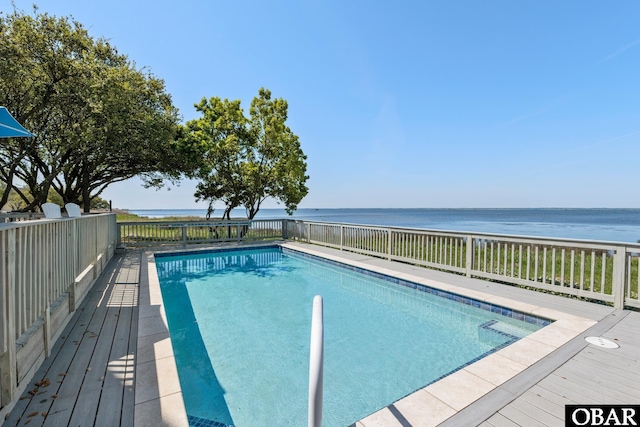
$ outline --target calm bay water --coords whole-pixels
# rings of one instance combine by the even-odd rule
[[[301,209],[297,210],[291,218],[304,220],[362,224],[490,233],[612,241],[636,243],[640,238],[640,209],[541,209]],[[131,213],[152,218],[172,216],[194,216],[203,217],[207,214],[205,209],[185,210],[160,209],[162,210],[130,210]],[[261,209],[256,219],[284,218],[288,217],[283,209]],[[242,208],[232,212],[232,217],[241,218],[247,216]]]

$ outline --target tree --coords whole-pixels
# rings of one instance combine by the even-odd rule
[[[252,100],[248,118],[244,116],[239,100],[231,101],[213,97],[208,100],[204,98],[195,107],[203,116],[188,122],[183,130],[179,144],[183,153],[190,153],[188,157],[201,159],[190,175],[200,180],[196,188],[195,199],[209,201],[209,216],[213,210],[214,203],[219,201],[225,204],[225,210],[221,218],[229,219],[231,210],[244,205],[249,219],[253,219],[266,199],[271,198],[284,203],[287,213],[291,214],[307,193],[306,156],[302,151],[298,137],[285,125],[288,115],[288,104],[283,98],[272,99],[270,90],[261,88],[257,97]]]
[[[175,179],[179,177],[181,167],[175,160],[173,152],[177,114],[171,103],[170,97],[164,93],[164,84],[152,76],[143,74],[128,66],[100,70],[100,77],[86,98],[91,106],[86,113],[85,122],[88,128],[71,136],[67,144],[69,159],[61,167],[61,172],[52,182],[52,186],[62,195],[66,202],[83,201],[85,212],[89,209],[91,200],[100,194],[110,184],[140,175],[151,186],[160,184],[164,178]]]
[[[143,69],[139,69],[105,40],[92,38],[80,23],[70,18],[60,18],[38,13],[34,8],[34,17],[16,10],[10,15],[0,15],[0,104],[5,105],[17,119],[36,135],[35,139],[0,141],[0,179],[7,185],[0,203],[12,188],[30,202],[23,210],[32,210],[46,201],[50,187],[59,193],[65,203],[71,202],[83,205],[86,212],[90,209],[91,201],[112,183],[140,175],[149,186],[160,186],[164,179],[178,179],[180,172],[180,161],[172,154],[179,115],[164,88],[164,82]],[[23,183],[30,191],[23,194]]]

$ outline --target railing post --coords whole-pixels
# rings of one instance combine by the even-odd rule
[[[391,229],[387,229],[388,243],[388,260],[391,260],[392,258],[393,248],[392,235],[392,231]]]
[[[287,238],[287,230],[288,220],[284,219],[282,221],[282,236],[283,240],[286,240]]]
[[[99,221],[97,217],[92,221],[93,225],[93,232],[94,230],[93,238],[95,242],[95,252],[94,261],[95,259],[94,266],[95,264],[94,273],[94,279],[98,279],[97,278],[101,272],[101,267],[98,266],[98,261],[101,251],[99,244]]]
[[[76,280],[79,274],[78,267],[80,265],[79,236],[78,227],[79,229],[79,220],[74,220],[71,228],[72,232],[70,237],[69,248],[71,248],[72,256],[71,268],[72,268],[71,282],[68,287],[69,301],[69,312],[71,313],[76,310]]]
[[[344,240],[344,226],[342,225],[340,225],[340,248],[341,252],[343,250]]]
[[[186,245],[187,239],[187,235],[186,224],[182,224],[181,230],[182,232],[182,241],[183,245]]]
[[[308,427],[321,427],[322,423],[323,378],[323,300],[320,295],[316,295],[313,300],[313,305],[311,331],[310,354],[309,386]]]
[[[612,278],[612,291],[614,298],[614,308],[619,309],[624,309],[625,295],[625,281],[626,259],[626,247],[622,246],[617,248],[614,256]]]
[[[6,260],[6,266],[7,270],[5,275],[4,292],[3,308],[2,312],[5,316],[2,320],[7,322],[3,329],[7,332],[5,338],[6,351],[0,357],[0,402],[2,407],[12,402],[17,386],[15,331],[15,315],[16,297],[15,292],[16,282],[16,229],[7,230],[7,249],[6,254],[1,254]]]
[[[471,272],[473,267],[474,245],[473,235],[468,235],[466,245],[466,263],[465,267],[466,271],[466,276],[471,278]]]
[[[311,241],[311,225],[309,222],[307,225],[307,243],[310,243]]]
[[[50,320],[50,310],[51,304],[48,300],[43,314],[43,325],[44,343],[45,357],[49,357],[51,353],[51,340],[52,334]]]

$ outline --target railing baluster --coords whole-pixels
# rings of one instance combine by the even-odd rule
[[[591,262],[590,281],[590,292],[593,292],[595,276],[595,251],[592,250],[591,255]]]
[[[490,273],[494,273],[495,272],[494,259],[494,249],[495,243],[492,239],[491,241],[490,254],[489,268],[488,272]]]
[[[606,262],[607,254],[606,252],[602,252],[602,257],[601,278],[601,284],[600,293],[604,294],[606,285]]]
[[[534,259],[535,257],[534,268],[534,282],[538,282],[538,278],[539,278],[538,274],[539,264],[539,248],[536,244],[535,250],[535,254]]]
[[[573,247],[571,250],[570,271],[570,287],[574,289],[575,281],[575,250]]]
[[[505,241],[504,246],[503,265],[503,275],[507,276],[509,275],[508,270],[509,265],[508,260],[508,256],[509,248],[508,250],[509,245]]]
[[[547,247],[543,247],[543,268],[542,279],[542,283],[546,283],[547,279]]]
[[[551,279],[550,280],[550,284],[555,285],[556,283],[556,250],[555,245],[552,249],[552,255],[551,270],[550,275]]]
[[[565,282],[565,248],[562,248],[561,251],[561,270],[560,274],[561,280],[560,286],[564,286]]]
[[[522,244],[520,244],[518,248],[518,278],[522,279]]]
[[[585,250],[582,250],[581,253],[580,275],[580,289],[583,290],[585,281],[584,282],[585,262]]]
[[[527,246],[527,265],[526,280],[529,281],[530,279],[530,269],[531,251],[531,247],[529,246]]]

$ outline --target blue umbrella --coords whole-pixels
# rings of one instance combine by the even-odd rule
[[[25,129],[21,124],[17,122],[5,107],[0,107],[0,138],[21,137],[34,137],[35,135]]]

